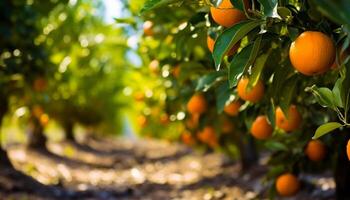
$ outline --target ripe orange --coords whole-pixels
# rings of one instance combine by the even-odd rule
[[[202,142],[209,145],[209,146],[213,148],[214,147],[218,146],[218,143],[215,130],[214,128],[210,126],[206,126],[203,130],[198,133],[198,139]]]
[[[349,161],[350,159],[350,140],[348,140],[347,147],[346,146],[347,150],[347,154]]]
[[[286,173],[279,176],[276,181],[276,189],[278,193],[282,196],[292,196],[297,193],[300,187],[300,184],[296,176],[292,174],[288,173]]]
[[[145,98],[145,96],[143,92],[139,91],[140,92],[136,92],[134,95],[134,99],[139,102],[143,101]]]
[[[149,68],[152,73],[158,73],[159,71],[159,61],[157,60],[152,60],[149,64]]]
[[[190,114],[194,115],[198,114],[199,115],[205,112],[206,112],[207,108],[207,102],[205,98],[202,94],[194,94],[190,99],[187,104],[187,109]]]
[[[144,115],[140,115],[139,117],[138,115],[137,121],[140,127],[145,127],[147,124],[147,119]]]
[[[180,74],[181,70],[180,65],[176,65],[173,70],[172,73],[175,78],[178,78]]]
[[[306,147],[305,152],[305,153],[310,160],[315,161],[319,161],[323,160],[326,154],[326,148],[324,144],[319,140],[312,140],[310,141],[309,141]]]
[[[288,118],[285,116],[281,108],[279,106],[276,110],[275,115],[276,126],[280,128],[287,132],[295,131],[295,130],[299,128],[300,125],[302,120],[301,115],[297,109],[298,108],[294,105],[291,105],[288,110]]]
[[[301,73],[309,76],[314,75],[321,74],[329,70],[334,62],[336,56],[335,51],[336,53],[335,46],[331,38],[323,33],[315,31],[307,31],[299,35],[296,40],[292,43],[290,47],[289,54],[290,60],[295,69]]]
[[[37,105],[34,105],[32,108],[32,114],[35,118],[40,119],[41,115],[45,114],[44,113],[44,111],[41,106]]]
[[[143,30],[145,35],[148,36],[153,36],[154,33],[152,27],[153,29],[153,22],[151,21],[145,21],[143,25]]]
[[[226,134],[228,133],[232,133],[234,129],[234,125],[233,124],[229,119],[225,119],[224,121],[223,119],[222,128],[222,133]]]
[[[207,45],[210,52],[213,53],[215,42],[216,41],[209,36],[207,36]],[[236,53],[236,52],[240,46],[240,44],[238,43],[232,47],[227,53],[227,54],[225,55],[230,56]]]
[[[33,86],[34,90],[38,92],[42,92],[46,90],[47,86],[47,81],[43,78],[38,78],[34,80]]]
[[[46,126],[49,122],[50,119],[48,115],[47,114],[43,114],[41,115],[39,120],[41,125],[44,126]]]
[[[256,139],[260,139],[261,140],[269,138],[272,134],[273,133],[273,129],[271,125],[269,123],[266,116],[262,115],[261,115],[257,117],[253,123],[251,129],[251,133]]]
[[[210,10],[211,15],[214,21],[218,24],[225,27],[230,27],[245,19],[246,19],[246,17],[244,13],[238,9],[235,9],[231,3],[230,0],[223,0],[220,5],[216,8],[217,7],[211,7]]]
[[[238,115],[240,106],[241,106],[241,103],[238,101],[234,101],[224,107],[224,111],[227,115],[234,116]]]
[[[195,144],[195,140],[192,136],[192,134],[188,131],[184,131],[181,135],[181,139],[183,143],[189,146],[191,146]]]
[[[160,117],[160,122],[161,124],[166,125],[170,122],[169,117],[168,115],[164,113],[164,115],[163,113]]]
[[[199,121],[199,119],[200,115],[198,114],[194,114],[196,115],[193,115],[189,118],[186,120],[186,124],[187,128],[192,129],[193,129],[197,128]]]
[[[261,100],[264,94],[264,85],[262,81],[260,79],[257,84],[249,90],[247,87],[248,85],[249,79],[247,78],[241,78],[239,82],[238,81],[237,89],[238,95],[241,99],[255,103]]]

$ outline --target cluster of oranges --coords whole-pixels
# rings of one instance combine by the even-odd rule
[[[320,75],[337,66],[336,59],[336,48],[332,39],[324,33],[316,31],[305,31],[298,36],[295,41],[291,43],[289,50],[289,57],[291,65],[298,72],[306,76]],[[265,90],[265,86],[263,80],[258,80],[254,83],[250,83],[249,77],[243,76],[238,82],[236,89],[239,100],[234,101],[225,106],[224,111],[227,115],[232,117],[238,115],[243,101],[247,101],[251,103],[258,103],[264,98]],[[210,8],[210,15],[214,22],[221,26],[228,28],[246,19],[245,14],[240,10],[234,7],[230,0],[223,0],[219,6]],[[281,107],[276,107],[274,119],[276,128],[287,133],[294,132],[300,128],[302,121],[302,116],[296,105],[292,105],[284,111]],[[202,93],[197,93],[192,96],[187,104],[187,110],[190,115],[186,122],[186,126],[190,129],[194,130],[198,127],[200,118],[208,109],[208,104],[205,97]],[[218,138],[215,130],[212,126],[208,125],[201,130],[197,132],[195,138],[188,129],[182,133],[181,138],[184,143],[188,145],[194,145],[196,142],[196,138],[201,142],[213,148],[218,147]],[[253,137],[258,140],[266,140],[272,137],[275,128],[271,125],[268,117],[263,114],[256,117],[250,128],[250,132]],[[277,192],[282,196],[290,196],[294,194],[299,190],[300,184],[298,178],[294,175],[290,173],[285,173],[278,177],[275,184]],[[304,151],[307,158],[312,161],[317,162],[324,159],[327,151],[325,145],[319,140],[312,140],[307,143]],[[222,124],[222,133],[228,133],[232,132],[234,128],[232,124],[229,120],[224,120]],[[216,41],[214,37],[207,35],[207,46],[210,52],[213,53]],[[144,24],[144,34],[148,36],[153,35],[151,21]],[[235,54],[241,45],[236,43],[225,55],[230,56]],[[159,63],[153,62],[150,66],[151,72],[157,72]],[[180,71],[179,65],[173,71],[174,76],[178,78]],[[350,161],[350,140],[347,146],[347,151]],[[249,3],[245,0],[244,3],[245,9],[249,9]]]
[[[289,58],[293,67],[300,73],[307,76],[318,75],[326,72],[335,66],[336,48],[331,38],[323,33],[315,31],[305,31],[297,37],[297,38],[291,45],[289,51]],[[230,0],[223,0],[221,4],[217,7],[211,7],[210,12],[212,19],[218,24],[224,27],[230,27],[238,23],[246,18],[243,12],[237,9],[231,4]],[[295,131],[300,127],[302,121],[302,117],[296,105],[292,105],[284,112],[279,106],[275,111],[275,121],[276,127],[288,133]],[[262,80],[258,80],[254,85],[250,83],[248,77],[242,77],[237,84],[237,93],[240,99],[253,103],[257,103],[263,99],[265,91],[265,87]],[[272,136],[274,129],[270,123],[267,115],[259,115],[253,122],[251,126],[250,131],[253,137],[259,140],[266,140]],[[296,176],[287,172],[278,177],[276,181],[276,189],[281,196],[290,196],[296,193],[300,186],[299,182]],[[305,155],[312,161],[319,161],[323,160],[326,154],[326,146],[319,140],[312,140],[305,146]],[[227,105],[223,111],[230,116],[236,116],[239,112],[241,105],[240,101],[234,101]],[[207,45],[210,52],[214,52],[215,41],[211,36],[207,36]],[[233,55],[237,50],[239,46],[235,45],[227,53],[228,56]],[[348,142],[347,150],[350,160],[350,141]],[[232,130],[232,127],[227,126],[228,123],[224,122],[225,129]],[[245,7],[249,9],[249,4],[245,0]]]
[[[43,109],[40,105],[34,105],[33,107],[32,105],[31,113],[34,118],[39,121],[39,122],[42,126],[46,126],[49,122],[50,119],[48,114],[45,113]]]

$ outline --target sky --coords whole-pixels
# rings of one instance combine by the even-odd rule
[[[103,0],[105,5],[106,12],[105,14],[105,18],[107,23],[115,23],[114,18],[121,18],[122,16],[122,4],[121,0]]]
[[[105,13],[105,19],[108,24],[111,23],[116,23],[114,19],[115,18],[123,18],[123,12],[122,10],[123,8],[121,0],[103,0],[105,5],[106,12]],[[129,59],[132,64],[136,67],[140,67],[142,64],[142,62],[140,58],[135,52],[131,51],[130,50],[127,54],[127,59]],[[138,36],[136,35],[131,35],[128,40],[128,44],[131,48],[136,49],[137,47],[138,40]]]

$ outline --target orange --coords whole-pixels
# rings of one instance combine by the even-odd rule
[[[346,146],[347,151],[347,155],[349,160],[350,160],[350,140],[348,140],[347,147]]]
[[[157,60],[152,60],[149,64],[149,68],[151,72],[156,73],[160,72],[159,71],[159,61]]]
[[[238,95],[241,99],[255,103],[259,101],[263,98],[264,92],[264,85],[262,81],[260,79],[258,82],[255,86],[250,89],[247,88],[249,81],[249,79],[247,78],[241,78],[239,82],[238,81],[237,89]]]
[[[43,114],[41,115],[39,120],[41,125],[44,126],[46,126],[49,122],[50,119],[48,115],[47,114]]]
[[[187,104],[187,109],[189,113],[193,115],[198,114],[200,115],[201,114],[205,112],[206,112],[207,108],[207,102],[205,98],[202,94],[194,94],[190,99]]]
[[[214,147],[218,146],[218,143],[215,130],[214,128],[210,126],[206,126],[203,130],[198,133],[198,139],[202,142],[209,145],[210,147]]]
[[[181,139],[183,143],[189,146],[191,146],[195,144],[195,140],[192,135],[189,131],[184,131],[181,135]]]
[[[172,73],[174,77],[178,78],[180,74],[181,71],[179,70],[181,70],[180,65],[176,65],[173,70]]]
[[[45,79],[43,78],[38,78],[34,80],[33,86],[34,90],[38,92],[42,92],[46,90],[47,86],[47,83]]]
[[[147,119],[144,115],[140,115],[137,119],[137,121],[140,127],[145,127],[147,124]]]
[[[246,17],[244,13],[238,9],[235,9],[231,3],[230,0],[223,0],[220,5],[216,8],[217,7],[211,7],[210,10],[211,15],[214,21],[218,24],[225,27],[230,27],[245,19],[246,19]]]
[[[287,119],[280,107],[279,106],[276,110],[275,115],[276,126],[280,128],[287,132],[295,131],[295,130],[299,128],[300,125],[302,120],[301,115],[297,109],[298,108],[294,105],[291,105],[288,110],[288,117]]]
[[[44,112],[41,106],[37,105],[34,105],[32,108],[32,114],[35,118],[40,119],[41,115],[45,114],[44,113]]]
[[[257,117],[253,123],[251,129],[251,133],[256,139],[260,139],[261,140],[266,139],[270,137],[271,137],[272,133],[273,133],[273,129],[269,122],[268,121],[267,117],[263,115],[261,115]]]
[[[153,22],[151,21],[145,21],[143,25],[143,30],[145,35],[148,36],[153,36],[154,33],[152,27],[153,29]]]
[[[186,125],[189,129],[193,129],[197,128],[199,121],[199,116],[197,113],[196,115],[192,115],[191,117],[186,120]]]
[[[321,32],[313,31],[307,31],[299,35],[296,40],[292,43],[290,47],[289,54],[290,60],[294,68],[301,73],[309,76],[314,75],[321,74],[329,70],[334,62],[336,55],[335,45],[330,37]]]
[[[207,36],[207,45],[210,52],[213,53],[215,42],[216,41],[209,36]],[[236,52],[240,46],[240,44],[238,43],[232,47],[227,53],[227,56],[230,56],[236,53]]]
[[[169,116],[166,114],[162,114],[160,117],[160,123],[164,125],[167,125],[168,124],[170,120],[169,121]]]
[[[305,152],[305,153],[310,160],[313,161],[319,161],[323,160],[326,154],[326,148],[324,144],[319,140],[312,140],[310,141],[309,141],[306,147]]]
[[[241,106],[241,103],[238,101],[234,101],[224,107],[224,111],[227,115],[234,116],[238,115],[240,106]]]
[[[139,102],[144,100],[145,98],[145,96],[143,92],[140,91],[134,94],[134,99]]]
[[[284,196],[292,196],[297,193],[300,187],[300,185],[299,181],[296,176],[290,173],[286,173],[279,176],[276,181],[276,189],[279,195]]]
[[[234,129],[234,126],[232,122],[231,123],[229,119],[225,119],[224,121],[223,119],[222,128],[222,133],[226,134],[227,133],[232,133]]]

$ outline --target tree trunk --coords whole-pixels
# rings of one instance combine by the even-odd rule
[[[255,147],[255,143],[253,138],[249,136],[248,137],[247,139],[244,138],[242,134],[244,134],[245,133],[237,132],[230,133],[231,137],[232,136],[231,140],[227,140],[227,142],[231,142],[233,141],[237,147],[239,151],[240,156],[240,160],[243,172],[244,171],[245,171],[256,164],[258,160],[258,155]]]
[[[252,137],[248,136],[247,140],[243,140],[239,143],[242,143],[241,147],[239,147],[240,149],[241,162],[243,171],[247,170],[254,165],[256,165],[256,164],[258,160],[258,155],[256,150],[255,143]]]
[[[34,117],[31,117],[29,126],[28,135],[28,141],[27,145],[29,148],[40,149],[46,149],[46,142],[47,140],[43,132],[43,127],[38,119]]]
[[[69,122],[65,124],[64,125],[65,135],[65,139],[69,141],[75,141],[74,133],[73,129],[74,131],[74,127],[73,123]]]
[[[346,134],[340,134],[336,136],[338,141],[338,151],[334,177],[336,184],[336,199],[339,200],[350,199],[350,192],[349,188],[350,178],[350,162],[348,159],[346,151],[346,146],[349,139],[350,139],[349,134],[345,133]]]

